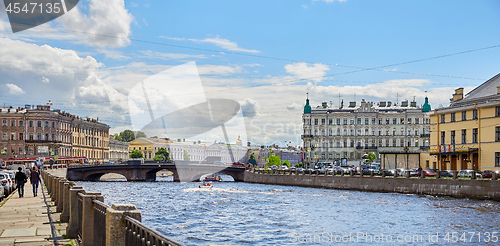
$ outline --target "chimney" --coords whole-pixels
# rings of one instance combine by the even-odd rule
[[[404,107],[408,107],[408,100],[405,100],[404,102],[403,100],[401,106]]]
[[[389,101],[387,103],[387,107],[391,107],[392,103],[393,102]]]
[[[349,107],[356,107],[356,102],[350,102],[349,105]]]
[[[410,106],[413,107],[417,107],[417,103],[414,101],[412,102],[411,102]]]
[[[379,107],[386,107],[386,102],[380,102],[379,105]]]
[[[327,108],[328,107],[327,102],[322,102],[322,106],[323,108]]]
[[[451,102],[455,102],[463,99],[463,89],[464,91],[463,87],[461,87],[456,89],[454,94],[452,95],[453,97],[454,98],[450,99]],[[498,87],[497,90],[498,92]]]

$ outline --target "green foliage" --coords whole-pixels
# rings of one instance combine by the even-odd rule
[[[145,133],[138,131],[136,132],[136,136],[134,137],[138,138],[142,137],[146,138],[147,137]]]
[[[126,142],[130,142],[134,140],[135,140],[135,136],[133,131],[129,130],[124,130],[126,131],[121,132],[119,136],[120,136],[120,141]]]
[[[302,168],[303,167],[303,163],[298,163],[300,164],[296,164],[295,167]]]
[[[190,161],[190,157],[187,151],[185,149],[183,152],[183,156],[185,161]]]
[[[142,152],[141,152],[137,150],[132,150],[131,155],[130,153],[130,158],[143,158],[143,156]]]
[[[291,166],[291,163],[287,160],[285,160],[282,165],[289,167]]]
[[[113,135],[115,140],[122,141],[122,139],[121,135],[120,135],[116,133]]]
[[[150,138],[157,139],[159,138],[157,136],[154,136]]]
[[[270,166],[275,165],[279,167],[280,165],[281,167],[281,158],[280,160],[279,156],[273,155],[271,155],[268,160],[267,165],[268,166]]]
[[[155,153],[155,158],[154,156],[153,160],[158,161],[170,160],[169,153],[165,148],[161,148],[156,152]]]
[[[367,158],[365,162],[365,163],[369,164],[375,161],[377,158],[374,152],[370,152],[366,157]]]
[[[254,166],[258,165],[257,164],[254,154],[252,153],[248,161],[248,162]]]

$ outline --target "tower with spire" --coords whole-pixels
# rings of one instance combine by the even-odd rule
[[[310,114],[311,112],[311,107],[309,103],[308,94],[307,92],[306,105],[304,107],[304,114]]]

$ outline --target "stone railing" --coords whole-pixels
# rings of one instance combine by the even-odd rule
[[[125,246],[132,245],[155,245],[159,246],[176,245],[182,245],[141,223],[141,213],[133,204],[114,204],[110,207],[104,203],[104,197],[98,192],[86,192],[81,186],[77,186],[75,182],[70,181],[43,171],[41,171],[42,177],[52,200],[55,204],[56,208],[56,212],[60,212],[60,222],[67,223],[66,234],[68,238],[79,239],[79,245]]]

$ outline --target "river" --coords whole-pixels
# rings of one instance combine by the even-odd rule
[[[386,193],[377,193],[243,183],[227,182],[215,183],[212,189],[198,189],[199,183],[175,183],[159,177],[157,182],[76,182],[88,191],[97,191],[103,194],[108,205],[115,203],[132,203],[141,211],[143,223],[176,240],[187,245],[319,245],[342,244],[414,244],[423,245],[444,244],[499,244],[500,230],[500,202]]]

